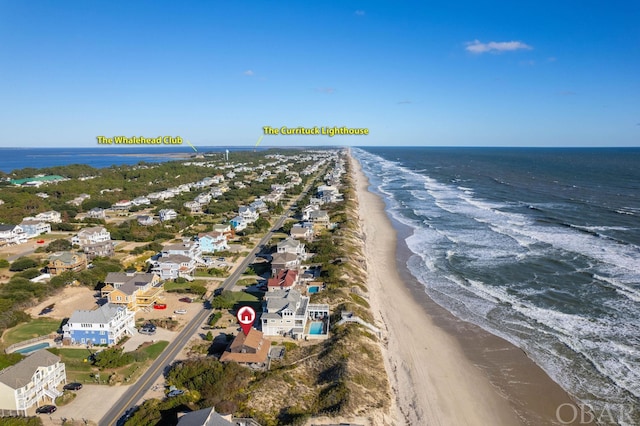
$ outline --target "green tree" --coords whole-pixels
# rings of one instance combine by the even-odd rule
[[[54,252],[71,250],[72,246],[71,242],[65,239],[57,239],[49,243],[49,244],[46,248],[47,253],[48,252]]]
[[[10,266],[10,262],[8,260],[4,259],[0,259],[0,269],[4,268],[8,268]]]
[[[11,271],[23,271],[27,269],[36,267],[38,266],[38,262],[30,258],[26,257],[20,257],[12,263],[9,269]]]

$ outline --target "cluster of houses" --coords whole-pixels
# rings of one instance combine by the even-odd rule
[[[164,281],[182,277],[191,281],[197,266],[208,266],[204,254],[228,249],[228,241],[234,234],[257,220],[260,214],[267,211],[267,202],[278,202],[288,187],[303,182],[293,171],[288,185],[272,185],[270,194],[238,209],[238,214],[227,224],[215,225],[212,231],[198,234],[195,238],[164,246],[161,253],[149,259],[149,273],[108,273],[100,293],[107,303],[94,310],[76,310],[62,327],[63,343],[73,345],[113,345],[126,336],[135,334],[135,312],[152,309],[153,305],[164,301]],[[254,366],[267,364],[271,345],[268,336],[287,336],[295,338],[327,338],[329,326],[329,305],[311,304],[305,288],[312,279],[304,273],[302,263],[308,256],[303,241],[310,241],[319,229],[332,227],[327,212],[319,208],[324,204],[342,201],[337,187],[343,168],[339,160],[336,167],[324,177],[327,184],[319,187],[316,196],[303,211],[302,222],[293,226],[289,237],[279,242],[271,262],[271,276],[268,280],[259,324],[261,331],[252,328],[249,334],[239,333],[221,357],[222,362],[233,361]],[[14,415],[26,415],[28,409],[48,398],[52,400],[61,394],[57,388],[66,382],[65,366],[58,357],[45,350],[38,350],[17,364],[0,371],[0,409]],[[113,256],[114,248],[110,233],[101,225],[81,229],[71,240],[83,252],[60,252],[50,256],[48,266],[50,275],[58,275],[68,271],[82,271],[96,256]],[[50,224],[61,221],[60,214],[52,210],[26,219],[19,225],[0,225],[0,244],[16,244],[51,230]],[[156,199],[165,199],[195,188],[201,189],[224,182],[226,176],[219,175],[129,201],[124,200],[114,204],[111,209],[123,211],[133,206],[145,205]],[[268,179],[272,172],[287,171],[287,164],[279,164],[292,158],[274,154],[275,163],[250,170],[262,170],[257,179]],[[222,187],[217,187],[198,195],[187,207],[193,212],[208,202],[207,198],[221,195]],[[325,151],[299,156],[303,160],[314,159],[314,163],[303,171],[303,175],[314,173],[328,158]],[[160,220],[171,220],[177,214],[172,209],[160,210]],[[86,216],[104,219],[104,209],[92,209]],[[225,175],[230,179],[246,169],[236,166]],[[214,410],[201,410],[206,417],[215,416]]]

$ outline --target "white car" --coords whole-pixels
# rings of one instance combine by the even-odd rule
[[[187,310],[185,309],[181,309],[177,310],[174,310],[174,314],[178,314],[183,315],[187,313]]]

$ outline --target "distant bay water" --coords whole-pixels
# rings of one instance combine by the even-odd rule
[[[197,147],[198,153],[189,146],[145,146],[137,147],[115,146],[102,146],[87,148],[0,148],[0,170],[7,173],[11,171],[28,167],[39,168],[77,164],[85,164],[97,168],[109,167],[113,165],[133,165],[143,161],[148,163],[169,161],[181,159],[170,155],[174,154],[182,154],[189,155],[210,152],[223,152],[227,149],[233,151],[254,149],[250,147]]]
[[[520,347],[557,382],[578,399],[591,407],[604,424],[640,424],[640,149],[393,148],[365,148],[353,150],[372,186],[385,200],[388,213],[395,221],[411,228],[406,243],[412,253],[406,264],[409,271],[421,282],[432,299],[458,317],[472,322]]]

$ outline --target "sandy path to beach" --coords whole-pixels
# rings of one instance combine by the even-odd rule
[[[383,349],[385,364],[396,399],[391,413],[395,418],[394,424],[429,425],[516,425],[521,423],[506,399],[500,396],[483,373],[465,357],[458,342],[444,331],[436,326],[413,297],[399,275],[396,266],[396,233],[384,211],[384,205],[381,198],[367,191],[368,183],[357,162],[352,159],[355,174],[362,230],[365,235],[365,254],[367,261],[368,283],[374,316],[385,325],[385,342]]]

